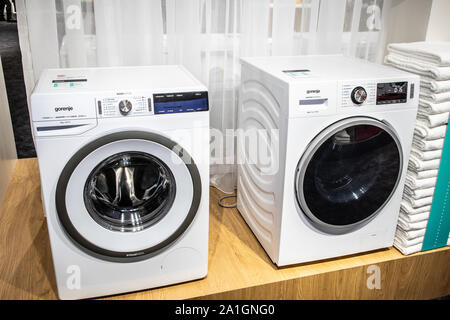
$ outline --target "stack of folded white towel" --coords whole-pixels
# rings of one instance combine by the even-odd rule
[[[385,63],[406,71],[418,74],[421,78],[417,119],[403,196],[394,244],[402,253],[409,254],[421,251],[430,211],[439,168],[441,155],[450,112],[450,42],[430,43],[422,42],[410,43],[389,44],[388,49],[388,54],[385,59]],[[447,244],[450,245],[450,236]]]

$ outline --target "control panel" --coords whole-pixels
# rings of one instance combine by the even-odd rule
[[[372,82],[368,82],[360,83],[351,82],[349,83],[343,83],[341,87],[341,95],[340,93],[341,106],[344,107],[360,106],[369,104],[375,104],[376,100],[376,83]]]
[[[355,107],[367,105],[380,105],[389,104],[406,103],[408,95],[408,82],[402,81],[404,82],[382,82],[378,83],[374,82],[356,83],[353,82],[349,83],[342,83],[340,91],[341,107]],[[413,98],[413,92],[411,92],[411,98]]]
[[[173,93],[155,94],[153,95],[154,103],[154,114],[180,113],[189,112],[204,111],[208,111],[208,94],[205,90],[200,92],[183,92]]]
[[[153,114],[152,109],[152,103],[151,98],[144,96],[137,95],[135,96],[114,96],[110,97],[98,98],[96,102],[97,112],[97,116],[100,118],[116,117],[125,116],[137,116],[148,115]]]
[[[204,111],[208,111],[208,95],[206,91],[188,92],[164,93],[159,93],[147,96],[141,95],[121,95],[104,97],[96,99],[97,116],[100,118],[123,117],[142,116],[146,115],[163,114],[191,112]]]
[[[387,83],[377,83],[377,95],[376,104],[378,105],[382,104],[403,103],[407,103],[407,98],[408,82],[391,82]]]

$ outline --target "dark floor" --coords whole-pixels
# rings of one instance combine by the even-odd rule
[[[12,121],[17,152],[19,158],[35,157],[36,155],[30,127],[30,122],[25,89],[21,57],[16,23],[6,22],[0,21],[0,54],[2,61],[11,116]]]

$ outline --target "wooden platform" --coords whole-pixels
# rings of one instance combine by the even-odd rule
[[[299,265],[278,269],[269,259],[243,220],[235,209],[224,209],[216,205],[220,192],[212,187],[211,192],[210,244],[209,249],[209,274],[205,279],[177,285],[110,297],[106,299],[191,299],[195,298],[218,299],[402,299],[427,299],[450,295],[450,248],[448,247],[409,256],[404,256],[393,248],[336,259]],[[57,299],[56,286],[46,224],[42,209],[38,168],[36,159],[18,160],[13,178],[9,186],[5,200],[0,213],[0,299]],[[381,275],[380,289],[371,289],[367,288],[368,268],[372,265],[379,266]]]

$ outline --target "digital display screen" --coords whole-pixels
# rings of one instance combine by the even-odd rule
[[[377,95],[376,104],[378,105],[382,104],[405,103],[407,102],[407,96],[408,82],[392,82],[388,83],[377,83]]]
[[[180,113],[189,112],[204,111],[208,110],[208,92],[181,92],[179,93],[173,93],[155,94],[153,95],[154,103],[154,114]]]

